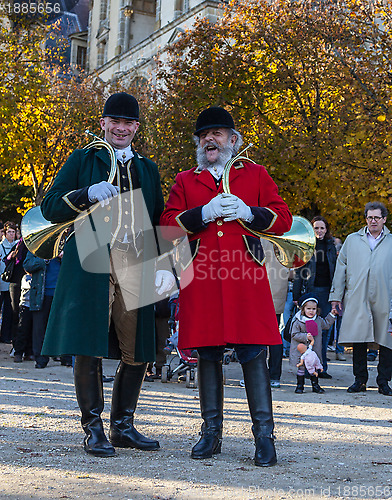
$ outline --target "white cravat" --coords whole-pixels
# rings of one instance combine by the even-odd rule
[[[131,148],[131,146],[130,144],[127,148],[123,149],[115,149],[116,158],[121,162],[124,163],[130,159],[133,158],[134,155]]]
[[[221,178],[224,170],[224,166],[221,165],[217,167],[215,166],[211,166],[207,167],[207,170],[218,180]]]

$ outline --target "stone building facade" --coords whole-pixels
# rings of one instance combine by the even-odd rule
[[[197,17],[206,17],[214,23],[222,13],[222,1],[208,0],[90,0],[89,22],[87,31],[80,33],[75,33],[72,37],[72,65],[78,65],[77,55],[86,50],[85,69],[90,73],[95,73],[104,81],[140,78],[149,78],[154,67],[154,58],[165,46],[173,41],[183,30],[192,26]]]

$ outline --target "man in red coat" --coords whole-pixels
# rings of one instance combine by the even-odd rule
[[[281,340],[264,263],[264,255],[260,239],[247,229],[282,235],[291,228],[292,218],[287,206],[278,193],[277,187],[263,166],[244,161],[235,163],[230,172],[229,183],[231,193],[223,193],[222,176],[225,164],[237,153],[242,142],[241,136],[235,129],[233,118],[224,108],[212,107],[203,111],[197,118],[195,134],[198,166],[178,174],[161,219],[161,225],[184,230],[189,238],[193,262],[185,264],[181,275],[179,348],[197,348],[199,355],[198,371],[201,412],[203,421],[201,438],[192,450],[192,458],[199,459],[208,458],[221,451],[223,412],[223,386],[222,363],[224,348],[229,345],[234,346],[243,370],[245,385],[252,421],[256,447],[255,464],[259,466],[271,466],[277,462],[274,444],[271,389],[266,362],[266,346],[280,344]]]

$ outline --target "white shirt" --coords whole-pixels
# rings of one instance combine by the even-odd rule
[[[369,228],[368,230],[367,226],[365,231],[368,239],[369,245],[372,251],[373,251],[375,247],[382,237],[384,233],[384,229],[383,228],[381,232],[376,238],[369,232]]]

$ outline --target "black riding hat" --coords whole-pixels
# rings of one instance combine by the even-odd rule
[[[197,119],[196,123],[196,127],[194,134],[198,136],[201,131],[212,128],[228,128],[233,129],[235,128],[234,121],[230,113],[223,108],[219,107],[210,107],[200,113]]]
[[[137,100],[131,95],[123,92],[113,94],[106,100],[103,111],[102,117],[109,117],[126,119],[131,120],[139,120],[139,106]]]

